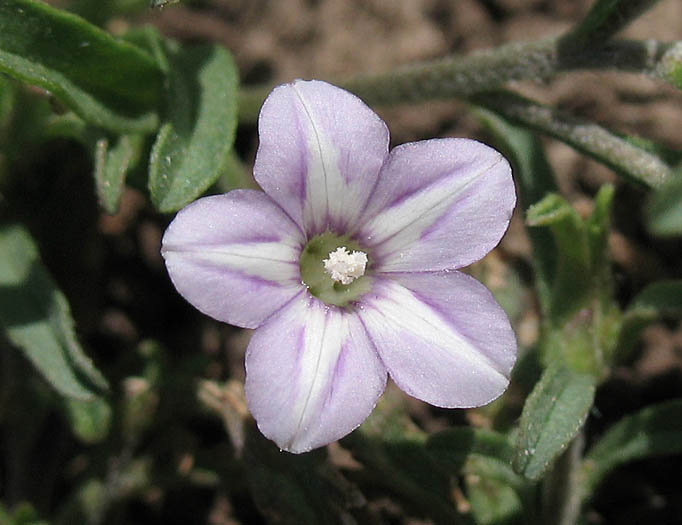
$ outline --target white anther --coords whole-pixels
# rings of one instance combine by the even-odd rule
[[[351,253],[344,247],[339,247],[334,251],[329,253],[328,259],[323,260],[325,270],[334,281],[340,282],[345,285],[349,284],[355,279],[364,275],[368,259],[366,254],[361,251],[354,251]]]

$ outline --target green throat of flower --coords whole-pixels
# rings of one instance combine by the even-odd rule
[[[344,236],[339,236],[328,232],[312,238],[304,248],[299,259],[301,278],[311,294],[328,304],[343,307],[357,300],[370,290],[371,278],[365,274],[367,267],[371,264],[362,248],[356,243]]]

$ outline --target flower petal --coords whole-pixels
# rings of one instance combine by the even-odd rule
[[[372,293],[365,296],[359,314],[390,375],[397,385],[410,395],[437,406],[451,408],[463,408],[483,405],[498,397],[507,387],[511,370],[516,356],[516,340],[506,315],[487,289],[475,279],[459,272],[439,273],[395,274],[395,279],[376,279]]]
[[[507,228],[516,200],[510,165],[498,152],[483,144],[469,139],[434,139],[400,145],[392,150],[380,173],[377,186],[368,204],[357,239],[371,246],[377,272],[412,271],[435,271],[463,267],[481,258],[497,244]]]
[[[236,190],[226,194],[202,198],[181,210],[169,226],[162,240],[162,252],[170,277],[180,294],[202,312],[218,320],[246,328],[255,328],[302,290],[298,260],[304,241],[301,231],[270,198],[262,192],[250,190]]]
[[[304,292],[274,316],[253,335],[246,354],[246,392],[249,408],[263,434],[274,441],[284,450],[300,453],[325,445],[346,435],[359,425],[371,412],[385,387],[386,371],[356,315],[337,308],[327,306]]]
[[[262,188],[311,236],[325,231],[327,227],[338,232],[345,231],[348,225],[353,225],[362,211],[388,151],[389,133],[383,121],[357,97],[341,89],[321,81],[299,81],[280,86],[271,93],[264,104],[259,117],[259,131],[260,141],[254,168],[255,178]]]

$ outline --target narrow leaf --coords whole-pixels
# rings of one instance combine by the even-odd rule
[[[560,365],[555,364],[546,369],[533,391],[526,401],[522,414],[513,465],[515,471],[532,480],[538,480],[568,445],[584,423],[594,398],[596,379],[589,375],[576,373]]]
[[[507,436],[496,432],[468,427],[455,427],[431,435],[427,441],[426,448],[439,469],[443,469],[452,476],[465,476],[467,491],[477,523],[506,523],[505,519],[519,519],[524,512],[532,512],[533,486],[524,478],[516,474],[511,467],[515,449]],[[526,521],[533,521],[526,515]]]
[[[632,300],[624,314],[616,348],[618,353],[617,357],[619,361],[627,360],[636,344],[643,329],[652,322],[665,318],[682,318],[682,280],[662,280],[647,286]]]
[[[0,70],[25,82],[39,86],[49,91],[88,122],[118,132],[140,132],[153,130],[157,124],[156,108],[161,101],[162,73],[150,56],[130,44],[116,40],[112,36],[78,17],[34,0],[3,0],[0,4]]]
[[[593,273],[608,278],[610,275],[610,266],[608,258],[608,236],[610,229],[610,219],[611,207],[615,190],[614,185],[606,184],[601,187],[594,200],[594,208],[592,214],[585,222],[586,233],[588,238],[591,264]]]
[[[605,42],[631,22],[639,15],[656,3],[659,0],[597,0],[583,20],[561,40],[566,53],[574,53],[589,46],[595,47]]]
[[[589,451],[585,459],[584,467],[586,481],[583,493],[585,498],[589,498],[597,486],[610,471],[622,464],[641,459],[682,453],[682,398],[647,407],[636,413],[624,418],[609,429]]]
[[[124,40],[131,43],[147,52],[155,61],[158,67],[166,74],[171,69],[166,54],[165,46],[163,37],[155,27],[151,26],[133,27],[122,36]]]
[[[682,176],[678,176],[677,178],[653,194],[650,199],[646,211],[646,218],[647,226],[650,232],[656,235],[665,236],[682,236]]]
[[[354,523],[350,509],[362,506],[365,502],[363,497],[356,487],[347,480],[327,459],[326,449],[319,449],[299,456],[283,453],[271,442],[264,438],[252,424],[247,430],[243,456],[247,478],[256,505],[270,523],[313,525],[323,523],[332,525]]]
[[[9,120],[14,106],[15,98],[14,86],[10,83],[9,79],[0,76],[0,128],[5,126]]]
[[[649,285],[636,296],[631,303],[628,310],[632,311],[637,310],[651,310],[656,312],[660,317],[682,317],[682,280],[662,280]]]
[[[237,71],[231,55],[220,46],[209,46],[175,49],[169,47],[170,79],[167,122],[160,129],[150,157],[149,187],[154,204],[162,212],[176,211],[196,198],[215,182],[225,167],[233,143],[237,120]]]
[[[112,411],[108,403],[103,398],[97,398],[90,400],[67,399],[65,402],[66,406],[66,413],[74,433],[83,443],[90,444],[100,442],[107,436],[111,423]]]
[[[544,226],[549,227],[556,247],[556,266],[554,270],[549,309],[549,316],[556,324],[560,323],[577,310],[583,307],[585,299],[591,292],[591,268],[588,238],[585,225],[580,217],[567,201],[557,194],[549,194],[539,202],[529,208],[526,218],[527,225],[535,227]]]
[[[551,193],[558,191],[553,171],[546,158],[541,141],[535,134],[521,127],[514,125],[494,112],[480,108],[476,111],[484,125],[493,135],[497,146],[511,162],[519,193],[521,206],[526,209]],[[533,260],[535,268],[538,296],[545,314],[548,312],[550,296],[549,291],[550,285],[554,280],[554,273],[556,265],[556,248],[550,232],[544,229],[530,228],[528,232],[533,248]]]
[[[389,388],[379,401],[376,408],[362,426],[341,441],[341,445],[352,453],[355,459],[364,465],[366,474],[373,485],[380,487],[392,494],[408,508],[410,512],[420,516],[430,516],[436,523],[458,524],[466,522],[452,503],[450,491],[450,476],[447,470],[448,466],[442,463],[435,453],[425,447],[426,435],[412,420],[406,412],[404,397],[395,389]]]
[[[554,137],[592,158],[608,166],[620,175],[633,182],[658,189],[674,176],[674,170],[664,160],[647,148],[638,147],[636,140],[629,140],[594,123],[586,121],[564,114],[508,91],[497,91],[473,96],[471,101],[503,116],[512,122]]]
[[[487,475],[486,469],[479,466],[480,461],[472,460],[471,467],[472,473],[465,477],[468,498],[471,505],[471,510],[475,523],[481,525],[512,524],[524,523],[523,516],[523,507],[521,499],[513,487],[495,478]]]
[[[143,141],[143,137],[139,135],[121,135],[115,145],[110,149],[108,139],[104,138],[97,141],[95,155],[95,179],[97,196],[101,205],[107,213],[112,214],[118,212],[119,202],[123,191],[126,174],[140,158]]]
[[[180,0],[150,0],[150,7],[155,8],[162,8],[170,5],[175,4],[180,2]]]
[[[440,462],[444,462],[458,469],[470,455],[483,456],[496,459],[505,463],[511,463],[514,449],[505,435],[496,432],[468,427],[454,427],[431,435],[427,441],[426,446],[427,451],[437,457]]]
[[[106,381],[83,351],[76,338],[68,301],[58,289],[45,268],[41,264],[36,246],[27,230],[17,225],[0,227],[0,323],[4,328],[10,341],[22,350],[25,355],[55,389],[65,396],[81,399],[91,399],[96,391],[108,388]]]
[[[671,45],[671,47],[665,52],[657,66],[656,73],[679,89],[682,89],[682,42],[678,41]]]

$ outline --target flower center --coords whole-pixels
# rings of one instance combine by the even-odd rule
[[[368,267],[371,263],[366,252],[354,242],[345,236],[339,236],[328,232],[312,238],[302,251],[299,261],[302,280],[310,293],[327,304],[344,307],[357,300],[371,289],[371,277],[365,274]]]
[[[348,252],[347,247],[339,247],[334,251],[329,253],[329,257],[323,261],[325,271],[330,275],[333,281],[341,282],[342,284],[347,285],[354,281],[355,279],[364,275],[367,262],[367,255],[361,251]]]

